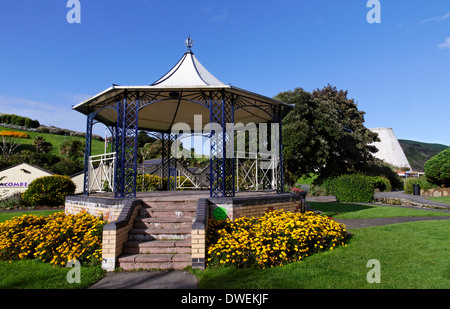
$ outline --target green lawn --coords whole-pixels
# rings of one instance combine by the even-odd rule
[[[433,201],[443,203],[450,204],[450,196],[445,196],[443,197],[429,197],[426,199]]]
[[[339,247],[335,250],[314,254],[300,262],[265,270],[240,270],[232,268],[193,270],[199,280],[199,288],[210,289],[376,289],[450,289],[450,240],[448,236],[450,221],[445,220],[412,222],[350,230],[353,236],[346,247]],[[0,261],[0,288],[70,289],[88,287],[100,279],[104,274],[100,267],[81,267],[81,284],[69,284],[66,279],[69,268],[54,267],[47,263],[29,260],[21,261]],[[322,210],[327,215],[337,218],[362,218],[407,216],[450,215],[449,213],[396,207],[333,203],[311,203],[313,208]],[[366,277],[369,270],[366,263],[372,259],[379,260],[381,267],[381,283],[368,283]],[[0,222],[24,212],[12,213],[0,212]],[[29,211],[35,214],[48,214],[40,211]]]
[[[21,260],[12,262],[4,261],[0,261],[0,289],[70,289],[85,288],[90,286],[98,281],[104,276],[104,272],[100,266],[90,267],[80,266],[80,283],[69,283],[67,279],[68,272],[74,268],[70,267],[65,268],[61,267],[53,266],[51,264],[33,260]]]
[[[36,136],[42,136],[46,141],[51,143],[53,146],[50,153],[54,155],[59,155],[59,149],[61,144],[67,139],[73,140],[71,139],[79,140],[85,143],[85,138],[72,136],[68,136],[52,134],[45,133],[31,132],[19,130],[0,127],[0,131],[4,130],[9,131],[14,131],[27,133],[31,137],[27,139],[19,138],[18,137],[17,141],[20,145],[16,150],[16,152],[20,152],[22,150],[29,150],[34,152],[35,148],[32,144],[33,138]],[[91,151],[92,155],[95,155],[104,153],[104,142],[99,141],[93,139]]]
[[[10,212],[4,211],[0,211],[0,223],[9,220],[13,218],[13,217],[20,216],[27,214],[31,214],[39,216],[49,215],[54,213],[57,212],[61,212],[65,210],[28,210],[30,211]]]
[[[334,250],[315,254],[300,262],[265,270],[240,270],[232,268],[208,269],[201,271],[194,270],[199,279],[199,288],[216,289],[364,289],[378,288],[385,289],[450,289],[450,278],[449,274],[450,264],[450,240],[448,236],[450,221],[438,221],[422,221],[350,230],[353,235],[347,247],[340,247]],[[323,214],[338,219],[344,219],[419,216],[450,216],[450,213],[408,208],[371,205],[311,202],[311,207],[316,210],[322,210]],[[372,268],[367,268],[367,262],[372,259],[380,260],[381,270],[381,283],[368,283],[366,277],[368,271]]]
[[[450,278],[449,274],[450,264],[450,241],[448,237],[449,221],[425,221],[405,223],[351,230],[353,236],[347,247],[341,247],[331,251],[315,254],[300,262],[265,270],[238,270],[233,268],[207,269],[203,271],[195,271],[199,279],[199,288],[212,289],[374,289],[450,289]],[[381,270],[381,283],[368,283],[366,278],[369,270],[366,263],[372,259],[376,259],[380,262]]]

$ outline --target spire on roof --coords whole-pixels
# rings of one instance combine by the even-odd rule
[[[188,49],[188,52],[192,52],[191,47],[193,46],[194,42],[190,37],[190,33],[188,39],[186,39],[185,44]]]
[[[151,85],[152,86],[221,86],[225,85],[208,71],[197,59],[194,55],[191,49],[194,42],[189,36],[185,43],[188,50],[172,69],[162,77]]]

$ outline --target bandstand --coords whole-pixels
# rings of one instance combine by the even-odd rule
[[[239,171],[239,162],[243,155],[236,156],[235,143],[235,132],[237,127],[247,129],[252,125],[269,124],[272,129],[269,139],[272,145],[270,162],[264,175],[270,175],[274,183],[272,187],[278,193],[283,193],[282,117],[293,107],[289,104],[221,82],[208,71],[197,59],[192,51],[193,41],[190,37],[186,41],[187,50],[175,66],[159,79],[148,86],[125,86],[115,85],[77,105],[73,109],[87,115],[84,182],[83,195],[87,196],[90,192],[89,185],[94,173],[90,167],[92,131],[94,124],[101,123],[107,126],[113,137],[113,151],[109,156],[115,165],[107,167],[113,172],[109,184],[116,198],[136,198],[137,156],[137,138],[139,130],[144,130],[162,139],[162,177],[167,178],[166,190],[175,190],[176,186],[175,182],[177,170],[177,164],[171,147],[180,135],[201,133],[210,140],[209,193],[211,198],[234,197],[236,192],[236,175]],[[256,154],[252,157],[257,160],[265,156]]]
[[[110,272],[119,266],[125,269],[182,269],[187,266],[195,268],[204,268],[206,264],[206,240],[209,218],[228,218],[232,220],[244,216],[260,216],[272,210],[305,211],[305,194],[283,193],[282,118],[293,107],[288,104],[221,82],[202,66],[192,51],[193,42],[189,37],[186,41],[187,50],[173,68],[150,86],[123,86],[115,85],[72,108],[87,115],[84,182],[83,194],[66,197],[65,212],[74,214],[85,210],[94,215],[100,215],[109,222],[103,228],[102,267]],[[137,192],[138,157],[138,133],[142,130],[161,140],[162,150],[159,168],[161,179],[167,179],[164,189],[156,192]],[[187,135],[199,135],[209,140],[209,165],[194,175],[178,162],[176,152],[180,138]],[[97,123],[102,123],[108,127],[113,136],[113,152],[91,157],[92,126]],[[177,187],[177,175],[190,178],[195,188],[208,190],[182,190],[173,192]],[[100,192],[106,183],[111,192],[94,193],[91,186],[95,182]],[[151,170],[144,168],[144,174]]]

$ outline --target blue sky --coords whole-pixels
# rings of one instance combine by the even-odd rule
[[[329,84],[349,91],[349,97],[358,102],[359,109],[365,111],[366,127],[391,127],[398,138],[450,145],[450,2],[446,0],[397,0],[393,1],[381,0],[381,24],[368,24],[366,16],[369,11],[366,0],[253,1],[171,0],[160,1],[146,0],[108,1],[100,0],[81,0],[81,23],[68,24],[66,16],[69,11],[66,0],[27,0],[3,1],[0,7],[0,112],[18,114],[40,120],[42,124],[58,126],[81,131],[85,131],[85,116],[71,110],[71,107],[115,84],[124,85],[149,85],[167,72],[181,57],[185,51],[184,41],[190,33],[195,43],[193,49],[196,56],[209,71],[223,82],[271,97],[281,92],[301,87],[308,91],[323,87]]]

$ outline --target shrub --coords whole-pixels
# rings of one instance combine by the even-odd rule
[[[373,182],[374,189],[377,189],[382,192],[389,191],[391,191],[392,190],[391,183],[387,178],[379,176],[373,176],[375,177],[371,177]]]
[[[26,190],[23,195],[23,199],[28,205],[37,206],[58,206],[63,204],[66,196],[74,194],[76,186],[68,176],[55,175],[53,176],[46,176],[38,178],[31,182]]]
[[[328,179],[321,185],[330,193],[334,195],[338,201],[343,202],[361,202],[368,203],[374,201],[374,182],[372,177],[367,176],[359,174],[345,174],[335,178]]]
[[[242,217],[234,221],[226,220],[210,220],[207,238],[207,261],[209,266],[234,266],[238,268],[263,268],[272,267],[298,261],[316,252],[324,251],[328,249],[332,250],[337,246],[344,245],[349,236],[342,225],[325,216],[317,215],[312,212],[302,213],[295,213],[279,211],[273,211],[260,218],[252,218]]]
[[[139,174],[141,175],[137,175],[136,184],[138,190],[146,191],[150,191],[156,189],[159,185],[160,181],[160,177],[156,175],[144,174]]]
[[[72,259],[76,259],[82,263],[99,263],[101,259],[102,237],[104,221],[85,212],[75,215],[66,215],[62,212],[47,216],[25,215],[0,223],[0,260],[6,260],[29,259],[37,259],[45,262],[49,262],[54,265],[63,266]]]
[[[404,181],[404,190],[406,194],[412,194],[413,192],[413,186],[414,184],[418,184],[419,185],[421,189],[426,190],[439,187],[427,181],[426,177],[421,177],[419,178],[409,178]]]
[[[450,187],[450,148],[446,148],[448,149],[442,151],[427,161],[424,166],[426,176],[430,182],[439,186],[446,187]]]

